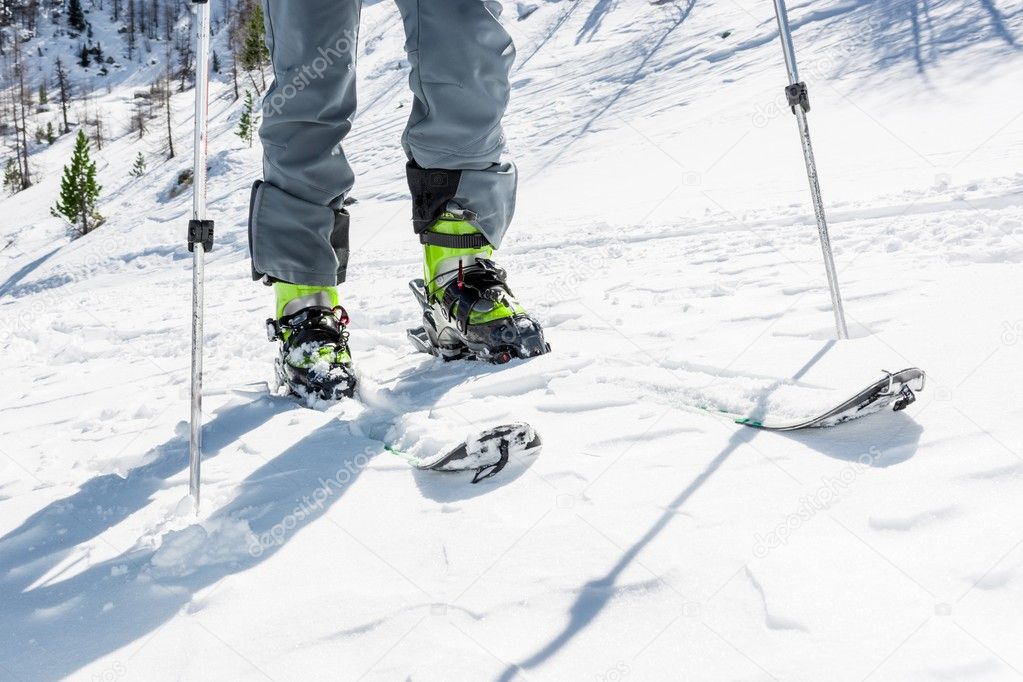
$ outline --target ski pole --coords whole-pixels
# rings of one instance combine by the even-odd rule
[[[202,430],[202,380],[204,301],[204,255],[213,247],[214,223],[206,217],[207,205],[207,182],[208,100],[210,24],[210,9],[207,0],[192,0],[197,12],[195,24],[197,44],[193,151],[193,206],[192,217],[188,224],[188,247],[192,255],[192,325],[191,348],[191,399],[189,457],[189,488],[196,514],[199,509]]]
[[[808,177],[813,205],[821,243],[838,338],[847,340],[848,332],[828,230],[816,164],[814,158],[806,113],[810,110],[807,84],[799,80],[796,58],[784,0],[773,0],[788,74],[789,85],[785,89],[787,102],[795,115],[797,120]]]

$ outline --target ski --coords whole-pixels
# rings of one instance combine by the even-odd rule
[[[383,444],[386,451],[402,459],[416,470],[446,472],[473,472],[471,482],[475,484],[499,474],[511,463],[519,462],[527,465],[542,451],[542,440],[538,432],[526,422],[511,422],[484,430],[448,449],[425,456],[414,456],[378,438],[374,438]],[[283,395],[266,382],[253,383],[219,390],[205,391],[204,395],[219,395],[230,393],[245,395],[263,395],[273,399],[285,399],[302,407],[308,407],[303,398],[293,394]]]
[[[819,415],[808,419],[785,422],[774,422],[768,418],[762,419],[731,415],[736,423],[758,429],[770,431],[794,431],[813,428],[826,428],[857,419],[882,411],[890,406],[893,411],[901,411],[916,401],[916,392],[924,390],[925,373],[918,368],[907,368],[895,373],[885,372],[885,376],[863,389],[847,400]]]
[[[427,457],[418,457],[410,455],[389,445],[384,445],[388,451],[404,460],[416,469],[445,472],[473,472],[471,483],[475,484],[501,473],[511,461],[521,461],[535,457],[542,450],[542,441],[539,434],[528,423],[516,422],[487,429],[446,451]]]

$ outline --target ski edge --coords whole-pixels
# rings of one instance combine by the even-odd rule
[[[729,414],[734,423],[756,429],[768,431],[793,431],[814,428],[829,428],[880,412],[892,405],[893,411],[900,411],[916,400],[916,393],[924,389],[926,373],[918,368],[912,367],[895,372],[884,372],[886,376],[873,383],[845,402],[812,418],[792,422],[774,423],[768,419],[760,420],[743,416]]]

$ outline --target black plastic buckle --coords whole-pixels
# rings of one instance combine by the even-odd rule
[[[899,398],[894,402],[893,411],[901,411],[916,401],[916,395],[910,387],[909,385],[903,385],[899,392]]]
[[[507,271],[491,259],[483,258],[476,258],[476,265],[481,271],[492,275],[503,282],[507,279]]]
[[[808,92],[808,88],[805,82],[799,82],[786,87],[785,91],[787,102],[794,114],[796,105],[801,107],[804,112],[810,112],[810,106]]]
[[[266,329],[268,340],[271,342],[275,341],[281,337],[281,331],[278,322],[272,318],[268,318],[266,321]]]
[[[190,252],[194,251],[194,244],[201,243],[206,253],[212,250],[214,241],[214,221],[210,220],[197,220],[193,219],[188,222],[188,249]]]

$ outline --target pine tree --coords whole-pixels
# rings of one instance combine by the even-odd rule
[[[159,0],[151,0],[150,21],[150,31],[148,35],[149,38],[154,40],[158,38],[159,23],[161,11],[160,7]]]
[[[70,163],[64,169],[58,201],[51,210],[52,215],[66,218],[82,236],[86,234],[102,224],[104,218],[97,211],[96,206],[101,188],[96,179],[96,166],[89,153],[89,142],[84,132],[79,129]]]
[[[56,138],[52,121],[47,122],[45,137],[46,141],[48,145],[52,145],[55,142]]]
[[[129,60],[133,60],[135,55],[136,39],[136,5],[135,0],[127,0],[128,23],[127,32],[127,56]]]
[[[21,170],[20,165],[15,159],[11,158],[7,162],[4,168],[3,177],[3,187],[13,193],[21,190]]]
[[[251,14],[246,26],[242,50],[242,66],[248,70],[254,70],[265,64],[269,58],[269,52],[265,42],[264,16],[261,3],[254,3]]]
[[[48,104],[48,95],[45,82],[39,84],[38,92],[39,104],[44,105]]]
[[[258,127],[259,117],[255,110],[255,106],[252,93],[246,89],[243,104],[243,109],[239,121],[239,126],[236,134],[251,147],[257,127]]]
[[[250,77],[258,93],[262,92],[251,77],[251,71],[257,71],[260,75],[260,80],[265,88],[265,78],[263,74],[263,66],[269,62],[269,52],[265,40],[264,17],[261,3],[255,2],[248,20],[245,24],[240,56],[242,68],[250,72]]]
[[[131,175],[136,178],[141,178],[146,172],[146,162],[143,154],[140,150],[135,159],[134,164],[130,172]]]
[[[86,30],[86,22],[80,0],[69,0],[68,7],[68,24],[70,28],[80,32]]]

